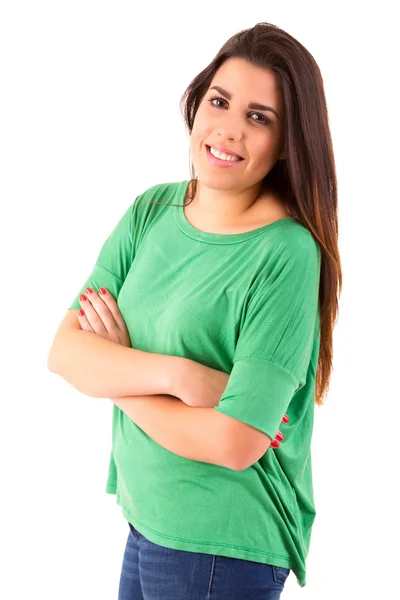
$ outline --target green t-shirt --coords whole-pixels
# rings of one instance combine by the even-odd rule
[[[112,429],[112,448],[105,492],[114,494],[127,520],[153,543],[170,548],[254,561],[292,569],[301,588],[306,585],[306,561],[315,514],[312,480],[311,455],[315,384],[319,347],[319,313],[318,298],[321,256],[319,246],[309,231],[291,217],[240,234],[219,234],[199,231],[186,220],[182,206],[189,180],[157,184],[138,196],[124,214],[102,246],[93,270],[69,308],[80,309],[79,296],[88,285],[96,290],[103,286],[116,298],[129,332],[133,348],[149,352],[185,357],[231,375],[228,384],[216,410],[242,421],[265,433],[273,440],[279,429],[285,437],[278,449],[270,448],[256,463],[241,471],[181,457],[160,446],[114,405]],[[291,422],[281,423],[286,412]],[[148,205],[149,200],[166,205]]]

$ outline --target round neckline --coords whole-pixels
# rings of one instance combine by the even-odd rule
[[[280,225],[295,221],[293,217],[286,217],[276,220],[271,223],[265,225],[245,232],[228,234],[207,232],[199,230],[188,221],[184,212],[184,202],[189,184],[191,180],[185,180],[180,183],[180,187],[178,195],[179,201],[179,205],[175,207],[175,220],[178,226],[187,236],[197,240],[210,243],[227,244],[238,243],[257,236],[268,230]]]

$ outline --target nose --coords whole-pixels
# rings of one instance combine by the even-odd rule
[[[230,141],[240,141],[243,136],[242,128],[240,124],[237,120],[225,118],[223,122],[217,126],[216,131],[217,135],[220,136],[221,140],[226,139]]]

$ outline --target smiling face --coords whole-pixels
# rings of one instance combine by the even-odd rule
[[[201,183],[210,188],[224,190],[235,189],[239,190],[258,185],[274,165],[279,157],[283,141],[283,97],[276,77],[271,71],[255,66],[240,58],[235,57],[225,61],[215,74],[208,90],[202,99],[195,117],[190,139],[190,148],[193,165]],[[226,147],[244,159],[230,168],[224,168],[208,156],[207,146],[219,146]]]

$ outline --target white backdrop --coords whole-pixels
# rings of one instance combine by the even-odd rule
[[[291,572],[281,600],[336,600],[340,598],[399,598],[399,538],[398,447],[399,399],[399,303],[395,291],[399,269],[399,125],[398,64],[399,48],[392,3],[342,2],[193,2],[110,2],[85,0],[14,2],[1,5],[0,20],[0,153],[2,290],[1,433],[1,598],[8,600],[37,597],[43,600],[115,600],[128,528],[114,497],[104,492],[111,444],[111,400],[87,397],[47,369],[47,357],[56,329],[89,273],[105,238],[136,196],[155,183],[189,179],[189,142],[179,111],[179,99],[189,82],[211,60],[228,36],[264,20],[282,27],[307,47],[319,65],[324,79],[339,183],[340,245],[344,279],[339,318],[334,335],[334,371],[325,407],[316,409],[312,452],[315,496],[317,511],[307,563],[307,586],[300,588]]]

